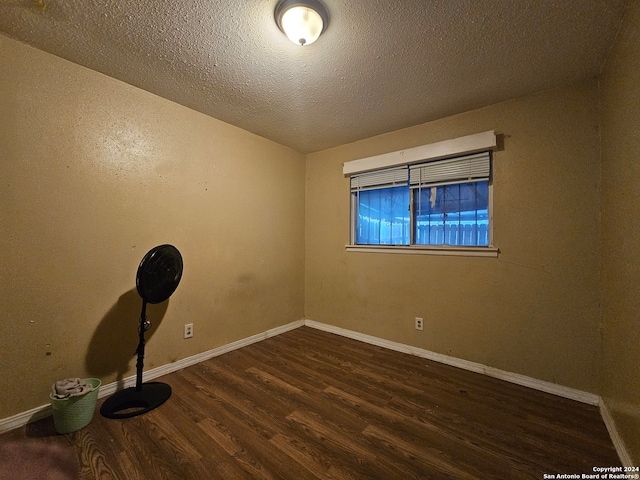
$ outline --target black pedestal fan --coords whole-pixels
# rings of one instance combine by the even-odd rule
[[[117,392],[105,401],[101,407],[100,411],[103,416],[109,418],[127,418],[143,414],[163,404],[171,395],[171,386],[160,382],[142,382],[143,363],[145,343],[144,333],[152,326],[146,317],[146,309],[147,303],[154,304],[160,303],[168,299],[176,289],[181,279],[183,268],[182,255],[173,245],[164,244],[153,248],[144,256],[137,270],[136,284],[137,290],[142,299],[142,309],[139,328],[139,343],[136,351],[137,355],[137,371],[135,387],[130,387]]]

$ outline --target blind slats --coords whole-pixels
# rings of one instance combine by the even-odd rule
[[[351,190],[353,191],[371,188],[382,188],[386,187],[407,185],[409,175],[407,167],[403,167],[378,171],[360,175],[351,176]]]
[[[413,187],[452,183],[460,183],[470,181],[489,180],[491,168],[491,159],[489,151],[481,153],[441,160],[382,170],[350,176],[351,191],[409,185]]]
[[[486,180],[490,175],[490,155],[488,151],[483,153],[450,159],[414,165],[410,165],[410,184],[412,187],[433,185],[439,183]]]

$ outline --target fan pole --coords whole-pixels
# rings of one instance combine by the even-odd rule
[[[136,385],[116,392],[103,403],[100,410],[101,414],[108,418],[120,419],[127,418],[145,413],[159,406],[167,400],[171,395],[171,387],[165,383],[157,382],[142,383],[145,343],[144,334],[150,328],[151,324],[147,321],[146,312],[147,301],[143,299],[142,310],[140,318],[139,335],[139,343],[136,351],[137,355],[136,372]]]
[[[136,350],[137,356],[137,360],[136,367],[137,371],[136,378],[136,391],[140,392],[142,390],[143,374],[143,367],[145,343],[144,333],[150,328],[150,324],[147,320],[146,313],[146,309],[147,301],[143,299],[139,330],[139,343]]]

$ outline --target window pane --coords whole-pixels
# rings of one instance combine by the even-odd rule
[[[409,201],[409,190],[407,186],[392,187],[355,192],[357,204],[356,244],[395,245],[408,245],[410,234]]]
[[[481,181],[468,183],[421,188],[416,189],[414,193],[415,229],[415,243],[426,245],[488,246],[488,181]]]

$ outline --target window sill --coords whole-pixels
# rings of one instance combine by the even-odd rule
[[[419,245],[405,246],[377,245],[345,245],[346,252],[373,253],[409,254],[428,255],[453,256],[484,257],[498,257],[499,249],[495,247],[475,247],[453,246],[417,246]]]

